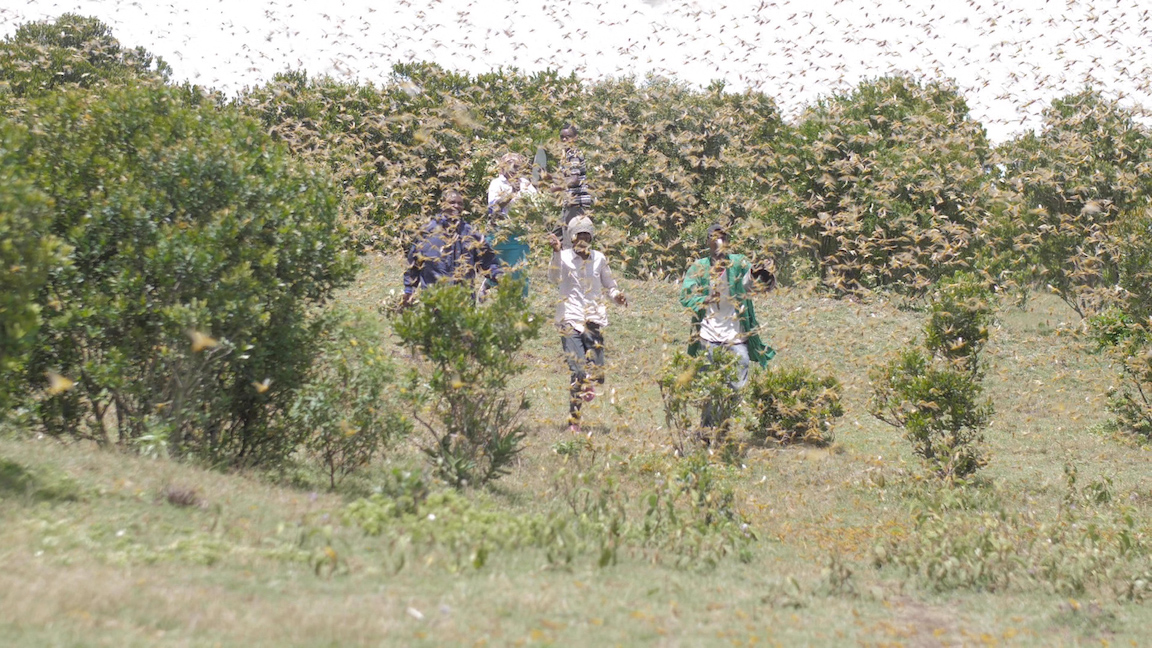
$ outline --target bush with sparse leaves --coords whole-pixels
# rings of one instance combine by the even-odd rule
[[[343,313],[335,313],[320,342],[321,351],[308,380],[298,391],[286,414],[285,433],[302,438],[304,447],[326,476],[332,489],[345,478],[368,464],[387,443],[407,435],[411,429],[411,423],[400,411],[400,404],[396,396],[396,368],[389,350],[383,346],[384,332],[369,322]]]
[[[511,461],[520,453],[525,433],[522,418],[530,403],[522,392],[510,392],[508,383],[525,369],[518,355],[524,343],[538,336],[542,320],[528,307],[521,282],[505,278],[477,304],[468,286],[441,283],[419,292],[419,302],[397,315],[393,328],[404,344],[421,356],[418,364],[410,370],[403,389],[414,419],[428,441],[422,446],[439,475],[454,486],[481,485],[507,473]]]
[[[669,359],[657,381],[664,407],[665,419],[674,449],[682,456],[690,455],[695,441],[723,441],[729,438],[740,404],[740,394],[731,387],[738,375],[737,356],[723,349],[715,348],[712,362],[703,354],[693,357],[679,350]],[[711,417],[712,428],[704,429],[701,424],[706,413]]]

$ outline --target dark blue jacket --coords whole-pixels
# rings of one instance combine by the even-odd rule
[[[500,261],[483,237],[468,223],[461,218],[453,222],[443,214],[439,214],[421,229],[419,236],[407,255],[408,267],[404,274],[404,292],[409,295],[419,288],[429,286],[443,279],[454,282],[473,280],[478,272],[493,281],[498,280],[502,272]]]

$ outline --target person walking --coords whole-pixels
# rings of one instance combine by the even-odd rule
[[[413,303],[419,290],[441,281],[457,283],[472,283],[478,274],[492,282],[498,281],[504,272],[494,251],[481,235],[464,218],[464,202],[462,194],[456,190],[448,190],[443,194],[441,212],[422,228],[416,241],[409,250],[407,257],[408,266],[403,275],[404,293],[401,303],[403,307]],[[480,286],[478,297],[482,296],[484,286]]]
[[[529,247],[520,237],[524,232],[507,222],[508,211],[513,203],[526,196],[533,196],[539,192],[525,174],[525,158],[517,153],[507,153],[498,162],[498,175],[490,182],[487,193],[487,207],[489,226],[489,233],[486,238],[500,260],[511,272],[512,277],[524,282],[524,297],[528,295],[528,278],[521,265],[527,260]]]
[[[563,236],[562,247],[566,249],[571,247],[572,243],[568,235],[567,226],[576,218],[584,214],[592,204],[593,200],[588,188],[587,179],[587,170],[585,158],[577,143],[578,130],[574,125],[568,124],[560,130],[560,138],[564,149],[558,171],[559,181],[552,190],[565,193],[558,236]]]
[[[581,433],[581,406],[595,397],[595,383],[604,383],[604,346],[603,329],[608,323],[605,296],[622,306],[627,306],[627,297],[618,287],[604,254],[592,249],[594,226],[588,216],[580,215],[568,224],[568,236],[572,241],[572,248],[564,249],[559,238],[554,234],[548,239],[553,251],[548,277],[559,285],[560,299],[557,307],[556,322],[560,330],[562,347],[570,370],[569,432]]]
[[[681,304],[692,313],[692,327],[688,355],[697,356],[704,352],[711,363],[715,352],[721,350],[734,354],[737,361],[737,377],[729,386],[737,393],[748,383],[751,361],[763,367],[775,356],[775,351],[764,344],[758,333],[758,324],[749,292],[755,280],[770,291],[775,285],[774,275],[764,267],[755,267],[744,255],[728,252],[728,235],[725,227],[717,222],[706,230],[710,254],[694,262],[689,268],[684,278],[681,291]],[[709,403],[704,407],[701,424],[703,428],[712,428],[724,423],[731,414],[721,404]]]

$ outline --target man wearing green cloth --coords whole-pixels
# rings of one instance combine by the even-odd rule
[[[775,277],[768,269],[753,265],[744,255],[727,252],[727,232],[724,226],[717,223],[708,227],[707,236],[711,254],[692,263],[684,279],[681,292],[681,304],[693,312],[692,329],[688,353],[697,357],[703,350],[711,363],[715,348],[723,348],[735,355],[738,362],[738,378],[731,386],[735,390],[741,390],[748,382],[750,362],[755,362],[764,367],[775,355],[775,351],[764,344],[758,334],[758,326],[752,301],[748,295],[753,281],[757,281],[770,291],[775,285]],[[712,411],[713,407],[706,407],[703,414],[702,427],[713,427],[724,415]]]

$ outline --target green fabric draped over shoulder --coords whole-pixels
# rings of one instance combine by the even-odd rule
[[[774,350],[764,344],[757,332],[758,324],[752,300],[744,290],[743,277],[749,272],[751,264],[745,256],[738,254],[728,254],[729,266],[726,271],[729,293],[737,305],[739,319],[748,349],[750,360],[764,367],[776,354]],[[710,290],[711,258],[705,257],[694,262],[685,275],[681,291],[681,303],[684,307],[693,311],[692,331],[688,352],[692,357],[697,355],[703,350],[699,334],[700,325],[705,315],[705,300]]]

